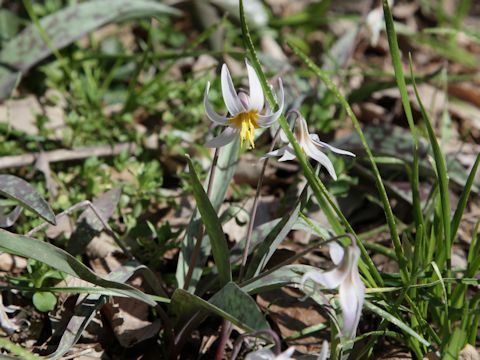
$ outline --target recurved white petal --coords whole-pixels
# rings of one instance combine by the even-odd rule
[[[261,111],[264,106],[264,96],[262,87],[259,79],[256,73],[254,68],[245,60],[247,69],[249,82],[249,91],[250,95],[249,108],[248,110],[254,110]]]
[[[334,241],[328,243],[329,249],[329,253],[333,263],[336,265],[339,265],[343,259],[345,252],[345,251],[341,245]]]
[[[348,338],[352,338],[355,336],[357,327],[360,319],[364,298],[364,293],[365,289],[363,283],[360,284],[363,286],[357,287],[353,280],[345,281],[340,285],[339,291],[340,305],[342,310],[343,326],[343,335]],[[353,277],[353,274],[349,275]]]
[[[269,349],[261,349],[254,352],[252,352],[246,355],[245,360],[275,360],[275,354]]]
[[[229,112],[233,116],[246,110],[241,103],[239,99],[232,80],[230,73],[226,64],[222,65],[221,77],[221,81],[222,93],[225,104]]]
[[[263,155],[260,159],[263,159],[273,157],[283,156],[284,152],[285,154],[285,149],[288,147],[284,147],[267,153]]]
[[[283,130],[284,129],[280,129],[280,138],[282,142],[286,143],[290,142],[289,141],[286,134]]]
[[[329,351],[329,346],[327,341],[325,340],[324,340],[322,345],[322,349],[321,352],[317,358],[317,360],[326,360],[328,359]]]
[[[276,356],[270,349],[261,349],[246,355],[245,360],[293,360],[292,356],[295,350],[293,346],[287,349],[287,350]]]
[[[306,141],[304,147],[304,151],[305,149],[306,154],[317,161],[326,168],[332,178],[335,180],[337,179],[336,173],[332,163],[328,157],[318,149],[316,147],[314,143],[310,141],[310,142]]]
[[[301,282],[302,286],[306,281],[310,279],[326,288],[331,289],[338,287],[344,280],[347,275],[347,272],[339,270],[337,267],[329,271],[311,271],[304,274]]]
[[[337,148],[327,143],[320,141],[320,140],[317,134],[310,134],[310,136],[313,142],[317,145],[321,147],[327,148],[329,150],[335,153],[355,157],[356,155],[348,151]]]
[[[268,127],[272,125],[275,121],[277,121],[283,112],[284,104],[284,94],[283,85],[281,79],[279,79],[279,96],[277,96],[277,99],[279,106],[278,110],[276,112],[264,115],[259,115],[258,118],[257,122],[260,127]],[[250,98],[250,101],[252,101],[252,98]]]
[[[211,106],[208,100],[209,88],[210,88],[210,84],[208,81],[204,94],[204,105],[206,113],[210,120],[220,125],[224,125],[228,119],[227,117],[222,116],[215,112]]]
[[[220,135],[208,141],[205,145],[207,147],[212,148],[216,148],[221,147],[229,143],[235,139],[238,136],[239,132],[238,130],[230,127],[227,127]]]
[[[280,354],[274,359],[276,360],[293,360],[292,356],[295,350],[294,347],[289,347],[289,348]]]
[[[340,286],[339,291],[340,305],[341,305],[343,321],[343,332],[345,337],[352,338],[355,336],[357,327],[359,322],[364,301],[365,291],[365,287],[362,281],[361,281],[358,269],[358,263],[360,255],[360,249],[356,246],[350,246],[346,256],[349,256],[348,263],[348,275]]]
[[[293,148],[289,146],[288,145],[285,149],[284,153],[282,157],[277,160],[280,161],[280,162],[292,160],[296,158],[296,156],[295,152]]]

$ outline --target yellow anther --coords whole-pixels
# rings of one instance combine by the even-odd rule
[[[258,119],[258,112],[254,110],[252,111],[244,112],[237,114],[234,118],[230,119],[228,123],[234,126],[240,130],[240,138],[242,147],[245,147],[248,142],[253,149],[254,147],[254,133],[255,129],[259,128],[257,121]]]

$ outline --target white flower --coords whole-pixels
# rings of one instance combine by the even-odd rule
[[[293,360],[295,359],[291,357],[295,350],[294,347],[289,347],[287,350],[278,355],[276,355],[269,349],[261,349],[246,355],[245,360]]]
[[[325,340],[324,340],[322,345],[322,349],[321,352],[317,358],[317,360],[327,360],[329,355],[329,345],[327,341]]]
[[[370,39],[370,46],[376,47],[379,39],[380,33],[384,28],[384,16],[383,7],[379,6],[368,13],[366,19],[366,25],[367,35]],[[393,5],[393,0],[388,1],[390,9]]]
[[[279,79],[279,86],[280,92],[277,98],[279,102],[279,109],[274,113],[267,105],[264,113],[262,114],[265,102],[264,95],[260,81],[253,67],[246,61],[249,81],[249,95],[243,92],[237,93],[234,87],[229,70],[224,63],[221,73],[221,83],[223,98],[229,113],[231,117],[225,117],[216,113],[211,106],[208,100],[208,96],[210,83],[207,83],[204,96],[204,104],[206,113],[210,120],[216,124],[226,126],[226,129],[219,136],[214,138],[206,143],[207,147],[217,148],[232,142],[239,134],[242,146],[244,146],[248,143],[253,149],[254,145],[254,130],[260,127],[265,128],[269,127],[279,118],[282,113],[284,104],[284,94],[281,79]]]
[[[330,256],[333,262],[336,266],[333,270],[327,271],[315,271],[307,272],[302,278],[302,284],[310,279],[326,288],[331,289],[339,287],[339,296],[343,319],[343,326],[342,333],[344,337],[351,339],[355,337],[357,327],[359,322],[364,301],[365,291],[365,287],[360,277],[358,269],[358,263],[360,255],[360,251],[355,242],[344,250],[337,242],[329,243]]]
[[[332,163],[330,160],[320,149],[327,149],[336,153],[355,157],[354,153],[339,149],[321,141],[318,136],[319,135],[309,133],[306,121],[302,116],[299,116],[296,121],[295,130],[294,134],[297,141],[305,153],[307,155],[317,161],[326,168],[332,178],[336,181],[337,177]],[[264,155],[264,157],[280,156],[279,161],[285,161],[295,159],[296,157],[293,145],[289,144],[288,145]],[[282,129],[280,136],[283,142],[289,142],[285,134]]]

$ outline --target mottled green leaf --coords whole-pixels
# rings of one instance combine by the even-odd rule
[[[66,329],[62,329],[63,333],[56,351],[48,357],[53,360],[61,358],[66,352],[70,350],[75,343],[80,339],[83,331],[94,317],[96,313],[107,302],[107,296],[99,294],[91,294],[84,298],[80,298],[75,308],[75,311],[68,323]],[[145,270],[145,266],[137,266],[125,265],[106,276],[106,279],[123,283],[126,281],[138,272]]]
[[[255,251],[250,262],[247,273],[247,278],[253,277],[259,274],[263,268],[267,265],[268,261],[277,249],[280,244],[289,233],[293,226],[296,222],[300,211],[306,200],[308,195],[308,187],[305,186],[300,197],[296,203],[294,208],[285,214],[279,222],[268,235],[259,245]]]
[[[88,33],[100,27],[112,22],[138,17],[152,16],[163,13],[172,14],[180,14],[173,8],[155,1],[139,0],[134,1],[126,0],[107,1],[103,0],[93,0],[69,6],[40,20],[40,25],[45,31],[49,41],[55,49],[61,49]],[[23,73],[42,60],[52,54],[52,49],[46,44],[35,25],[31,24],[5,45],[0,53],[0,78],[0,100],[6,98],[11,90],[6,83],[14,84],[12,80],[12,73],[18,71]]]
[[[121,296],[131,297],[142,301],[154,307],[156,303],[147,295],[137,289],[125,284],[104,279],[94,273],[82,263],[65,251],[51,244],[25,236],[11,233],[0,228],[0,251],[2,251],[20,256],[33,259],[47,264],[51,267],[70,275],[99,286],[115,291]]]
[[[208,234],[212,248],[213,258],[218,269],[220,285],[226,285],[232,278],[229,257],[229,252],[226,238],[219,219],[216,212],[196,174],[193,164],[190,158],[187,158],[191,182],[198,209],[200,213],[207,234]]]
[[[23,208],[20,206],[16,206],[12,211],[7,214],[3,214],[3,207],[0,207],[0,228],[3,228],[12,226],[16,221],[21,213]]]
[[[219,153],[212,185],[213,190],[210,199],[212,205],[217,212],[224,199],[227,190],[236,168],[239,150],[239,139],[227,145],[220,150]],[[189,261],[191,257],[201,222],[198,212],[195,212],[192,216],[190,223],[187,227],[185,236],[183,240],[177,265],[176,276],[177,282],[179,287],[183,287],[185,277],[188,271]],[[208,236],[204,236],[202,240],[202,247],[193,271],[192,276],[188,290],[193,293],[202,274],[204,265],[211,251],[210,240]]]
[[[2,195],[17,201],[24,207],[32,211],[51,224],[55,224],[55,216],[50,206],[29,183],[22,179],[12,175],[4,174],[6,175],[0,175],[0,195]]]
[[[183,324],[194,316],[198,316],[199,322],[208,314],[213,314],[221,317],[229,321],[233,324],[247,331],[251,332],[257,330],[270,328],[262,313],[253,299],[235,284],[231,281],[219,291],[208,301],[181,289],[177,289],[174,293],[170,306],[170,312],[177,327]]]
[[[250,282],[247,282],[241,289],[250,294],[254,294],[264,292],[294,284],[300,285],[303,274],[309,271],[318,271],[318,268],[313,267],[313,266],[297,264],[283,266],[283,267],[265,275],[257,278]]]

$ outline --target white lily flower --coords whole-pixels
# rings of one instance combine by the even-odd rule
[[[307,272],[302,278],[302,284],[310,279],[326,288],[331,289],[339,287],[339,296],[343,319],[343,326],[342,333],[344,337],[351,339],[355,337],[360,318],[365,296],[365,286],[362,281],[359,274],[358,265],[360,254],[360,250],[355,242],[344,250],[337,242],[329,243],[330,256],[336,267],[329,271],[315,271]]]
[[[370,39],[370,45],[374,47],[378,46],[379,35],[380,37],[380,32],[384,29],[385,25],[383,7],[379,6],[368,13],[366,19],[366,24],[367,35]],[[393,5],[393,0],[388,0],[389,5],[390,9]]]
[[[287,350],[278,355],[276,355],[269,349],[261,349],[253,352],[246,355],[245,360],[293,360],[295,359],[291,357],[295,350],[294,347],[289,347]]]
[[[309,133],[306,121],[301,115],[296,119],[294,135],[297,141],[307,156],[311,157],[325,167],[332,178],[336,180],[337,178],[333,164],[330,160],[320,149],[326,149],[338,154],[351,156],[355,157],[355,154],[351,153],[351,152],[339,149],[324,142],[320,141],[318,135]],[[262,158],[278,156],[280,157],[279,161],[285,161],[292,160],[296,158],[295,152],[293,146],[289,143],[288,145],[264,155]],[[280,137],[283,142],[289,142],[283,130],[281,130]]]
[[[268,106],[264,106],[265,102],[264,95],[260,81],[253,67],[246,60],[246,64],[249,81],[249,96],[244,92],[236,92],[228,67],[224,63],[221,73],[221,82],[223,98],[229,113],[230,117],[222,116],[215,112],[209,102],[208,98],[210,83],[207,83],[204,95],[204,104],[206,113],[210,120],[215,123],[226,127],[222,134],[212,139],[206,143],[206,147],[217,148],[223,146],[231,142],[238,136],[240,136],[242,146],[249,144],[254,149],[254,131],[258,128],[268,128],[279,118],[282,113],[284,104],[284,93],[281,79],[279,79],[279,96],[277,96],[279,104],[279,108],[275,113]]]
[[[327,341],[325,340],[324,340],[322,345],[322,349],[321,352],[317,358],[317,360],[327,360],[329,355],[329,345]]]

